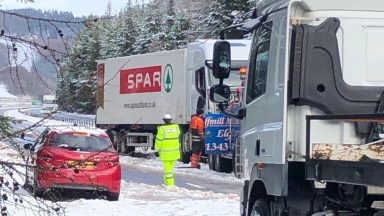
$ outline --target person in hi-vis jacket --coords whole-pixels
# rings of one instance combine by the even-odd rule
[[[180,142],[179,138],[181,134],[179,124],[171,123],[172,117],[170,114],[165,114],[163,118],[164,124],[157,127],[157,132],[155,142],[155,151],[157,151],[159,155],[159,159],[163,162],[163,184],[166,186],[174,186],[174,182],[173,171],[174,162],[180,158]]]

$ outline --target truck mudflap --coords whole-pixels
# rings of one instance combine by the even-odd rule
[[[306,177],[308,180],[325,181],[349,184],[377,186],[384,187],[384,179],[382,175],[384,172],[384,140],[380,134],[377,134],[376,139],[370,142],[363,144],[333,143],[320,143],[318,142],[312,143],[311,138],[311,122],[315,120],[318,121],[334,121],[351,122],[355,123],[360,122],[367,122],[373,125],[380,125],[384,123],[384,114],[358,114],[356,115],[319,115],[306,117]]]
[[[249,180],[245,180],[242,189],[242,191],[240,195],[240,215],[242,216],[246,216],[247,212],[248,195],[249,185]]]

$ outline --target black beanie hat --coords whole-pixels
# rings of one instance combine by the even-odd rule
[[[199,115],[204,113],[204,110],[202,109],[196,109],[196,114]]]

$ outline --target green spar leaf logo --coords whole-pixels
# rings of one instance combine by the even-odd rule
[[[173,84],[173,70],[171,64],[167,64],[164,70],[163,84],[164,86],[165,92],[168,93],[172,90]]]

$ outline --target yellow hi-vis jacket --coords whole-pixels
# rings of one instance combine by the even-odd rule
[[[180,133],[180,129],[178,125],[176,124],[165,124],[167,125],[162,125],[157,127],[157,131],[155,145],[155,150],[159,152],[159,157],[161,161],[167,161],[178,160],[180,157],[180,143],[179,139]]]

